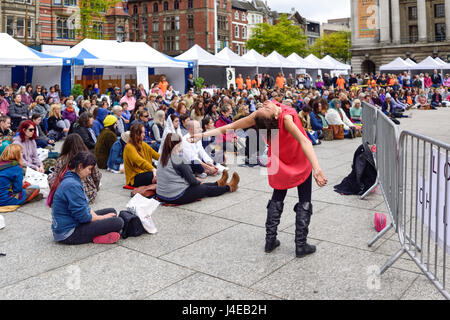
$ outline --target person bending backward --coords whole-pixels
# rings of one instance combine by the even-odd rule
[[[52,228],[54,240],[61,243],[71,245],[83,244],[92,242],[97,243],[115,243],[120,237],[119,231],[123,228],[124,223],[122,219],[116,216],[116,210],[111,208],[94,212],[90,207],[86,196],[83,189],[82,180],[90,174],[92,169],[96,163],[95,156],[86,150],[77,154],[68,164],[68,170],[55,184],[52,188],[49,196],[48,203],[52,210]]]
[[[269,101],[265,101],[262,108],[248,116],[235,122],[198,135],[198,137],[209,136],[216,136],[224,133],[228,130],[244,129],[255,126],[259,129],[267,129],[269,149],[268,176],[270,186],[274,189],[273,195],[267,206],[266,235],[265,251],[270,252],[280,245],[277,235],[277,227],[280,222],[280,218],[283,211],[284,200],[289,189],[297,186],[299,201],[294,208],[296,215],[296,230],[295,234],[296,256],[301,257],[315,252],[316,247],[307,243],[308,229],[312,212],[311,195],[312,175],[320,187],[327,185],[327,180],[321,169],[311,142],[308,138],[294,109]],[[278,129],[277,135],[271,130]]]
[[[182,155],[183,147],[182,138],[176,133],[169,133],[164,140],[164,144],[158,168],[158,177],[156,193],[159,199],[165,203],[176,204],[180,205],[194,202],[199,198],[219,196],[227,192],[233,192],[237,190],[239,181],[239,176],[235,171],[229,183],[227,183],[228,177],[228,172],[224,171],[221,178],[216,183],[203,183],[201,179],[195,177],[189,164],[185,163]]]

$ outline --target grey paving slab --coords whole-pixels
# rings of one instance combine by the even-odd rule
[[[225,229],[237,224],[239,222],[235,222],[198,213],[188,211],[172,207],[160,207],[153,213],[152,218],[158,230],[157,234],[147,234],[140,237],[132,238],[128,238],[121,243],[122,246],[157,257],[163,255]]]
[[[29,203],[22,206],[16,211],[21,212],[22,212],[40,219],[50,221],[52,220],[51,213],[51,209],[45,205],[45,200],[41,200],[43,201]]]
[[[410,287],[409,287],[401,298],[401,300],[445,300],[445,297],[441,294],[439,292],[427,278],[423,275],[419,275]]]
[[[26,230],[27,235],[38,233],[48,233],[51,229],[51,223],[45,220],[39,219],[32,216],[19,211],[16,211],[3,214],[2,215],[4,218],[6,227],[0,231],[0,243],[17,239],[23,238]],[[2,251],[1,246],[0,247],[0,251]]]
[[[126,248],[117,247],[102,253],[96,254],[67,266],[62,267],[42,274],[36,277],[30,278],[18,284],[6,287],[0,290],[0,299],[111,299],[115,300],[134,299],[141,299],[189,276],[193,271],[165,262]]]
[[[98,245],[90,244],[75,246],[67,246],[54,242],[51,234],[51,230],[46,231],[34,234],[24,235],[20,238],[18,238],[1,243],[2,252],[7,253],[6,257],[1,257],[0,272],[0,288],[5,286],[28,278],[50,270],[54,269],[90,256],[97,253],[114,248],[116,245]]]
[[[361,250],[356,250],[336,244],[321,242],[316,253],[307,257],[293,260],[253,286],[252,288],[287,299],[340,299],[344,300],[355,299],[399,299],[416,278],[418,274],[392,269],[381,278],[376,278],[373,273],[384,261],[385,257]]]
[[[268,300],[268,299],[272,300],[278,298],[273,296],[261,293],[253,289],[249,289],[202,273],[197,273],[187,278],[146,298],[154,301],[155,300]]]
[[[281,242],[281,246],[269,254],[264,253],[265,233],[265,229],[247,225],[240,224],[171,253],[160,258],[186,266],[198,271],[230,281],[241,285],[248,286],[274,271],[295,257],[294,242],[294,236],[280,233],[279,238]]]

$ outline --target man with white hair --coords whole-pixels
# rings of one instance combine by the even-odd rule
[[[208,175],[216,175],[223,172],[226,168],[219,164],[214,164],[214,162],[204,149],[202,145],[201,138],[195,138],[193,142],[191,142],[194,135],[203,132],[199,122],[192,119],[188,124],[189,133],[183,137],[183,157],[186,162],[190,165],[195,175],[203,179]]]

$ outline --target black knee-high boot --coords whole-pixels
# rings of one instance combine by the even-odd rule
[[[278,201],[270,200],[267,206],[266,234],[265,252],[270,252],[280,245],[280,241],[276,239],[277,233],[277,228],[280,222],[280,218],[283,211],[284,202]]]
[[[302,257],[309,254],[316,252],[316,247],[312,245],[307,244],[307,240],[308,230],[312,213],[312,202],[306,202],[300,203],[300,202],[295,205],[294,210],[296,213],[296,229],[295,233],[296,253],[296,257]]]

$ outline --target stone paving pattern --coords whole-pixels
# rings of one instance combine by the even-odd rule
[[[328,185],[322,189],[313,184],[313,201],[314,211],[310,228],[309,241],[317,246],[317,253],[301,259],[296,258],[294,241],[295,219],[293,208],[297,200],[296,190],[289,190],[279,229],[280,247],[270,254],[264,253],[266,205],[271,196],[271,190],[261,168],[242,168],[232,164],[230,172],[237,171],[241,177],[240,188],[237,192],[179,207],[159,207],[153,217],[158,230],[157,234],[125,239],[113,245],[94,245],[67,246],[54,243],[51,232],[51,213],[43,201],[26,205],[14,212],[5,213],[6,228],[0,231],[0,251],[8,254],[0,259],[0,299],[250,299],[439,299],[443,298],[412,261],[405,255],[381,277],[378,288],[370,290],[370,268],[382,266],[400,247],[396,233],[391,231],[370,248],[366,244],[376,233],[373,224],[374,212],[387,212],[379,189],[363,201],[356,196],[343,196],[333,192],[333,186],[350,173],[353,154],[362,139],[358,139],[327,142],[315,147],[322,168],[329,180]],[[450,110],[443,109],[435,111],[411,110],[411,119],[402,119],[400,128],[413,130],[450,143]],[[103,176],[101,189],[93,209],[115,207],[118,211],[123,210],[130,197],[130,192],[122,189],[124,176],[102,171]]]

